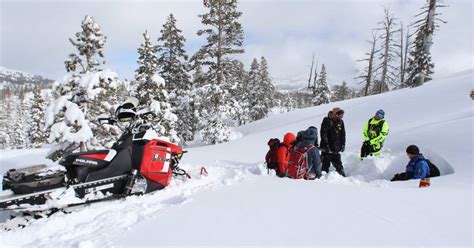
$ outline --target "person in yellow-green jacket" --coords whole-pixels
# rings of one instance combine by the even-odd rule
[[[368,120],[365,124],[363,130],[364,142],[361,149],[361,159],[362,159],[370,155],[375,156],[380,155],[381,151],[384,141],[389,132],[389,127],[387,121],[384,120],[385,114],[384,110],[380,109],[376,113],[374,117]]]

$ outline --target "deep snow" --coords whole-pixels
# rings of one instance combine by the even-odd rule
[[[305,245],[416,245],[471,246],[473,242],[473,203],[473,102],[469,96],[473,81],[474,71],[470,70],[446,78],[435,80],[418,88],[402,90],[299,110],[267,118],[236,129],[243,137],[224,144],[190,148],[183,160],[183,167],[191,171],[193,178],[187,182],[175,181],[166,189],[149,195],[112,202],[100,203],[76,209],[70,214],[56,214],[49,218],[33,221],[28,227],[7,232],[0,231],[0,245],[5,246],[69,246],[90,247],[119,246],[198,245],[282,245],[288,246]],[[262,162],[267,149],[266,142],[271,137],[281,137],[288,131],[296,132],[312,125],[319,127],[323,117],[335,106],[343,108],[347,137],[346,151],[342,157],[349,178],[343,178],[333,172],[316,181],[282,179],[267,175]],[[418,180],[393,183],[388,181],[394,173],[403,171],[407,161],[404,150],[408,144],[417,144],[425,155],[438,165],[443,176],[432,180],[430,188],[418,188]],[[358,155],[362,139],[362,125],[380,108],[384,108],[390,129],[382,156],[360,161]],[[47,149],[17,151],[1,150],[0,173],[10,168],[44,162],[55,165],[43,158]],[[200,166],[206,166],[209,176],[199,176]]]

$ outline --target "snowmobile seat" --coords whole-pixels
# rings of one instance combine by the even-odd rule
[[[108,150],[101,150],[84,152],[74,153],[66,156],[58,163],[66,167],[69,178],[74,178],[81,183],[85,179],[90,172],[101,170],[107,167],[110,163],[117,153],[115,150],[112,149]]]

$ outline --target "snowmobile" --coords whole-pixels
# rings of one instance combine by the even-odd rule
[[[0,192],[0,208],[8,210],[61,208],[94,202],[125,197],[131,195],[143,194],[162,189],[168,185],[173,176],[189,177],[188,173],[179,167],[179,163],[185,151],[179,146],[158,138],[156,131],[149,124],[148,119],[152,113],[146,109],[137,111],[138,102],[133,99],[126,102],[117,108],[115,118],[99,118],[101,124],[119,125],[123,132],[121,136],[111,149],[72,153],[62,157],[59,163],[63,167],[55,170],[43,165],[39,165],[18,169],[10,169],[4,174],[2,184],[3,192]],[[127,123],[123,128],[119,123]],[[69,202],[72,194],[74,200]],[[40,208],[48,204],[47,208]]]

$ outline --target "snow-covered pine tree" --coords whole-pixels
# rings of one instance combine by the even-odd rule
[[[275,88],[272,82],[268,69],[268,63],[265,57],[261,57],[261,60],[259,68],[259,72],[263,96],[264,100],[265,112],[265,116],[267,115],[271,108],[275,106],[274,100]]]
[[[176,18],[170,13],[161,31],[161,35],[158,39],[158,50],[159,56],[158,60],[160,69],[160,74],[165,81],[166,89],[169,94],[169,101],[172,107],[173,112],[177,114],[178,120],[176,128],[179,137],[186,141],[190,141],[194,139],[195,121],[193,120],[194,110],[194,105],[193,98],[190,96],[192,88],[191,81],[186,69],[188,57],[186,54],[184,47],[185,38],[181,34],[182,31],[176,27]]]
[[[76,72],[85,73],[91,71],[96,71],[100,70],[97,68],[100,64],[100,58],[104,58],[103,50],[107,37],[103,35],[99,25],[95,21],[92,17],[86,15],[81,25],[82,31],[76,33],[75,38],[70,38],[69,41],[78,49],[79,55],[73,53],[69,55],[69,59],[65,61],[65,65],[68,72]],[[105,61],[101,62],[105,64]]]
[[[381,70],[380,79],[374,82],[371,90],[372,94],[378,94],[389,91],[391,86],[397,86],[397,67],[395,66],[396,58],[396,47],[395,34],[399,31],[396,26],[396,20],[390,12],[386,7],[383,12],[385,13],[383,21],[378,23],[382,26],[377,29],[382,31],[380,38],[382,42],[381,52],[379,58],[381,63],[378,67],[379,70]]]
[[[351,91],[347,85],[348,84],[344,81],[343,80],[342,85],[335,85],[332,90],[332,102],[341,101],[352,98],[351,97]]]
[[[265,110],[266,108],[265,104],[266,100],[264,98],[263,87],[262,87],[260,64],[256,58],[254,58],[251,64],[249,73],[248,78],[249,99],[251,108],[250,111],[250,117],[251,121],[262,119],[266,114]]]
[[[50,134],[47,141],[57,145],[50,151],[48,158],[55,160],[59,159],[63,154],[71,152],[75,150],[79,147],[82,152],[89,148],[95,148],[102,147],[94,137],[94,132],[100,135],[97,131],[100,127],[91,122],[96,121],[99,117],[94,109],[104,105],[102,102],[105,99],[100,99],[100,94],[105,94],[110,88],[114,88],[117,80],[117,74],[108,70],[104,71],[98,67],[100,63],[97,57],[103,57],[103,49],[106,38],[102,33],[98,24],[94,21],[92,17],[86,16],[82,22],[82,31],[77,33],[75,39],[70,39],[70,41],[80,53],[78,54],[71,54],[65,62],[66,70],[71,73],[62,80],[53,84],[53,95],[56,99],[51,104],[48,108],[45,114],[45,125],[49,128]],[[113,105],[113,101],[108,101],[105,105]]]
[[[207,42],[193,57],[192,60],[198,61],[203,64],[211,67],[216,74],[216,84],[221,85],[224,80],[224,68],[223,59],[229,55],[244,53],[244,49],[241,48],[243,44],[243,32],[241,24],[237,20],[242,14],[242,12],[237,11],[237,0],[203,0],[203,4],[209,11],[208,13],[200,15],[202,24],[206,25],[206,29],[202,29],[197,32],[197,36],[206,36]]]
[[[154,98],[155,90],[157,90],[158,84],[154,80],[158,78],[157,75],[159,68],[159,64],[158,59],[156,55],[157,47],[151,44],[151,41],[147,31],[143,35],[144,41],[137,50],[139,55],[138,61],[139,67],[134,71],[136,72],[135,77],[136,82],[135,97],[140,101],[138,102],[142,105],[150,104]]]
[[[313,92],[313,97],[312,102],[314,106],[329,103],[331,98],[331,93],[327,80],[327,74],[326,69],[324,64],[322,64],[321,71],[320,71],[316,86]]]
[[[29,135],[30,143],[33,147],[38,148],[42,146],[46,141],[48,134],[49,133],[45,133],[45,128],[44,130],[45,125],[44,118],[46,107],[45,101],[41,94],[41,88],[38,86],[36,86],[33,93],[32,103],[30,113],[30,118],[29,122],[31,123],[29,130]]]
[[[290,93],[286,93],[284,98],[283,101],[283,107],[284,107],[286,112],[287,112],[291,111],[297,107],[297,103],[293,97],[292,97]]]
[[[11,120],[9,128],[9,133],[11,145],[12,148],[19,149],[27,148],[27,143],[29,143],[27,135],[27,131],[29,126],[29,122],[27,121],[27,117],[28,107],[23,99],[24,95],[20,97],[14,97],[13,100],[15,104],[11,107],[13,111],[11,115]]]
[[[200,15],[201,21],[206,27],[197,32],[198,36],[206,36],[207,43],[190,59],[196,64],[200,64],[208,66],[209,70],[206,74],[206,83],[197,91],[203,94],[200,99],[206,99],[202,96],[206,96],[209,103],[201,112],[203,120],[201,122],[205,129],[201,133],[202,138],[205,142],[216,143],[227,141],[230,139],[230,128],[228,128],[225,119],[229,117],[228,114],[234,106],[230,106],[224,100],[228,99],[229,89],[224,88],[230,84],[225,84],[224,70],[229,67],[224,64],[233,61],[225,58],[231,55],[243,53],[242,45],[243,43],[243,34],[242,25],[236,20],[243,14],[237,10],[237,0],[204,0],[203,4],[210,12]],[[201,107],[205,105],[200,103]]]
[[[233,60],[225,63],[226,67],[224,71],[224,76],[226,79],[226,88],[230,97],[227,99],[225,99],[227,105],[230,106],[229,112],[230,118],[234,119],[236,125],[242,125],[250,121],[250,110],[251,102],[249,97],[250,93],[248,85],[248,74],[245,70],[243,63],[237,60]]]
[[[138,49],[139,59],[137,62],[140,65],[136,71],[135,79],[138,85],[137,84],[135,95],[142,107],[149,107],[151,111],[156,115],[151,120],[152,126],[158,134],[168,138],[172,142],[178,142],[180,141],[175,130],[176,126],[177,117],[173,112],[169,100],[168,94],[165,88],[165,80],[158,75],[159,65],[158,59],[156,55],[157,47],[151,44],[150,38],[146,30],[143,35],[144,41]]]
[[[446,5],[437,4],[437,0],[427,0],[427,4],[423,7],[423,11],[414,17],[419,17],[426,14],[426,16],[412,24],[416,29],[416,36],[411,48],[409,61],[408,62],[407,81],[404,83],[408,86],[413,87],[419,86],[430,80],[433,73],[434,64],[432,61],[430,49],[433,43],[434,32],[439,26],[435,21],[446,23],[446,22],[438,18],[440,14],[436,12],[437,8],[446,7]]]
[[[166,85],[166,89],[170,94],[177,89],[182,90],[187,90],[191,89],[190,78],[185,68],[188,57],[186,54],[184,47],[185,39],[181,33],[182,31],[176,27],[176,20],[172,13],[170,14],[167,19],[161,31],[161,35],[158,39],[157,51],[159,55],[158,59],[160,70],[160,75],[165,81]]]
[[[97,149],[105,147],[110,148],[113,144],[121,135],[121,130],[116,125],[102,124],[97,120],[102,117],[106,118],[115,116],[115,111],[124,98],[119,93],[120,82],[115,74],[111,73],[106,76],[103,72],[92,87],[92,90],[98,90],[98,94],[93,98],[91,98],[91,103],[87,112],[86,113],[86,118],[90,120],[89,124],[94,134],[94,137],[90,143],[90,148]]]
[[[255,121],[263,118],[267,115],[271,108],[276,105],[274,96],[275,92],[275,88],[272,83],[268,70],[267,60],[262,56],[260,64],[255,57],[252,63],[250,68],[249,77],[249,81],[248,85],[249,90],[249,94],[251,102],[251,108],[250,112],[251,120]]]

